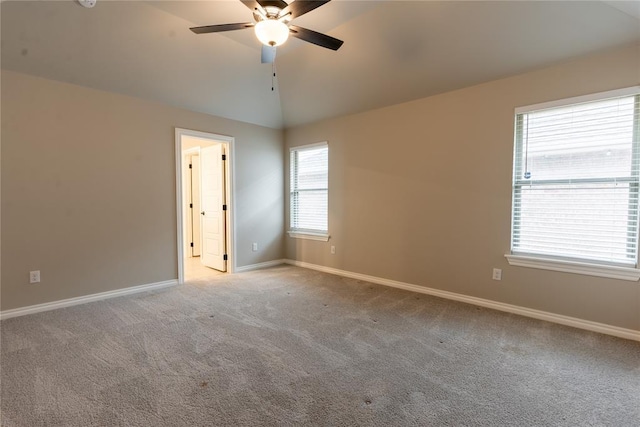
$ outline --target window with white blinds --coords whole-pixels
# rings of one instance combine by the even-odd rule
[[[512,236],[511,253],[633,267],[637,265],[638,238],[640,99],[637,89],[625,94],[609,94],[589,101],[526,111],[516,110],[516,124],[513,189]]]
[[[295,233],[324,235],[328,234],[328,145],[323,143],[293,148],[290,152],[290,231]]]

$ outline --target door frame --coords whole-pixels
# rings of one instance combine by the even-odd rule
[[[226,155],[225,172],[225,202],[227,206],[226,215],[226,231],[225,235],[227,258],[227,273],[234,273],[236,269],[235,234],[235,211],[233,201],[235,197],[234,191],[235,185],[235,157],[234,153],[235,138],[230,136],[222,135],[175,127],[176,184],[177,241],[177,251],[178,281],[180,285],[184,283],[184,254],[183,213],[183,199],[182,142],[183,137],[193,137],[207,140],[224,145]]]
[[[194,147],[186,150],[182,150],[182,168],[183,188],[182,186],[183,194],[183,203],[186,205],[192,199],[193,179],[193,173],[184,173],[186,172],[185,168],[189,163],[187,159],[189,157],[193,158],[194,155],[200,156],[200,147]],[[190,247],[189,240],[193,241],[193,237],[187,234],[184,239],[184,244],[183,249],[186,254],[193,256],[193,251],[189,252]],[[191,180],[191,194],[185,194],[184,179],[188,179]],[[191,229],[192,234],[194,227],[193,215],[188,218],[188,222],[191,227],[187,227],[187,231]],[[183,205],[183,215],[187,212],[194,213],[192,209],[188,210]],[[187,218],[183,216],[183,221],[186,220]],[[199,213],[198,218],[199,220]]]

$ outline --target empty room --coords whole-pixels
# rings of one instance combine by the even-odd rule
[[[1,79],[0,202],[0,425],[6,427],[63,426],[640,426],[640,266],[638,262],[640,207],[640,1],[401,1],[393,0],[27,1],[0,2]]]

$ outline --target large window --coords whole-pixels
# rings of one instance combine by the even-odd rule
[[[639,97],[637,89],[612,92],[595,96],[516,110],[516,124],[513,191],[512,234],[511,248],[512,254],[530,255],[564,261],[636,268],[638,255],[639,152]]]
[[[295,237],[315,238],[321,240],[328,240],[328,147],[327,143],[316,144],[293,148],[290,152],[290,230],[289,234]]]

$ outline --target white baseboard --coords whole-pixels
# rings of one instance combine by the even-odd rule
[[[238,267],[236,267],[235,272],[236,273],[244,272],[254,270],[266,268],[284,264],[287,262],[282,259],[278,259],[280,260],[275,260],[249,265]]]
[[[547,321],[577,328],[610,335],[631,340],[640,341],[640,331],[629,329],[571,317],[528,308],[494,301],[402,282],[318,265],[294,260],[286,259],[282,260],[274,260],[256,264],[238,267],[235,272],[243,272],[285,264],[311,269],[327,273],[420,293],[457,301]],[[174,286],[178,284],[176,279],[132,287],[46,303],[8,310],[0,311],[0,320],[82,304],[127,295]]]
[[[446,291],[416,285],[338,269],[287,259],[286,263],[292,265],[355,279],[429,295],[462,302],[542,320],[591,331],[610,335],[631,340],[640,341],[640,331],[629,329],[571,317],[523,307],[494,301]]]
[[[106,299],[159,289],[174,286],[178,284],[177,279],[159,282],[110,291],[93,294],[85,296],[67,299],[46,303],[19,308],[8,310],[0,311],[0,320],[36,313],[58,309]]]

